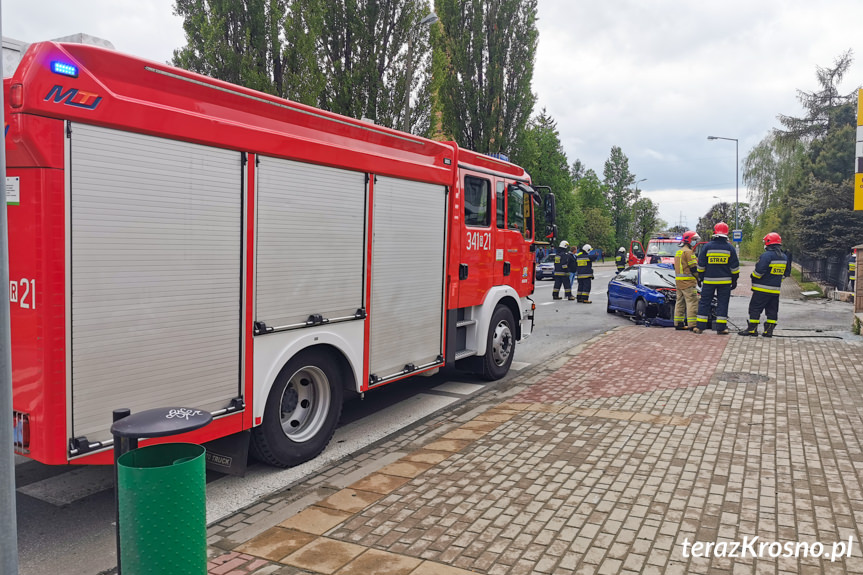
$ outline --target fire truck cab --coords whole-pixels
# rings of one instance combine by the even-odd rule
[[[531,334],[534,317],[534,211],[539,199],[525,170],[507,161],[306,106],[179,69],[93,46],[47,42],[30,45],[13,77],[5,81],[7,166],[14,422],[16,452],[48,464],[110,463],[112,410],[183,406],[209,410],[215,419],[208,427],[170,440],[203,442],[251,430],[253,453],[277,467],[295,465],[319,455],[333,435],[345,393],[361,393],[445,366],[469,367],[491,380],[506,375],[517,343]]]

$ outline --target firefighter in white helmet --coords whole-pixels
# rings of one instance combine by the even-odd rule
[[[597,257],[595,253],[591,254],[593,247],[589,244],[584,244],[582,248],[576,255],[576,262],[577,268],[576,277],[578,284],[576,296],[577,303],[592,303],[589,298],[591,287],[591,281],[594,277],[592,266],[592,262],[596,260]]]
[[[627,261],[627,256],[626,249],[622,246],[618,249],[615,260],[616,266],[618,272],[622,271],[626,267]]]
[[[554,274],[553,299],[562,299],[559,294],[560,287],[563,286],[564,290],[564,298],[568,300],[573,300],[576,298],[572,295],[572,291],[569,276],[572,259],[572,255],[569,251],[569,242],[562,239],[556,251],[554,263]]]

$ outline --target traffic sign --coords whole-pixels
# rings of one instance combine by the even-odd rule
[[[733,230],[732,233],[732,240],[736,242],[741,242],[742,240],[742,230]]]

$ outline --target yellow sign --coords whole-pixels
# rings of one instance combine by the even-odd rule
[[[854,203],[854,210],[863,210],[863,173],[856,173],[855,176]]]
[[[863,126],[863,88],[858,91],[858,126]],[[859,136],[858,139],[859,142]]]

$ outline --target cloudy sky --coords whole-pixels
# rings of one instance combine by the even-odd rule
[[[556,121],[570,163],[577,158],[600,175],[612,145],[621,147],[640,183],[638,188],[660,205],[660,214],[669,224],[683,223],[691,227],[718,199],[735,201],[735,141],[707,141],[707,135],[738,139],[740,164],[748,151],[778,125],[776,114],[798,115],[802,112],[795,91],[816,89],[816,66],[829,67],[847,48],[857,49],[856,60],[842,87],[846,93],[863,84],[863,0],[726,0],[717,3],[688,0],[539,0],[539,45],[533,88],[538,97],[537,111],[544,107]],[[159,61],[169,61],[174,49],[185,43],[180,19],[172,15],[173,0],[0,0],[3,35],[28,43],[82,32],[109,40],[119,50]],[[739,201],[747,200],[746,186],[739,182]]]

